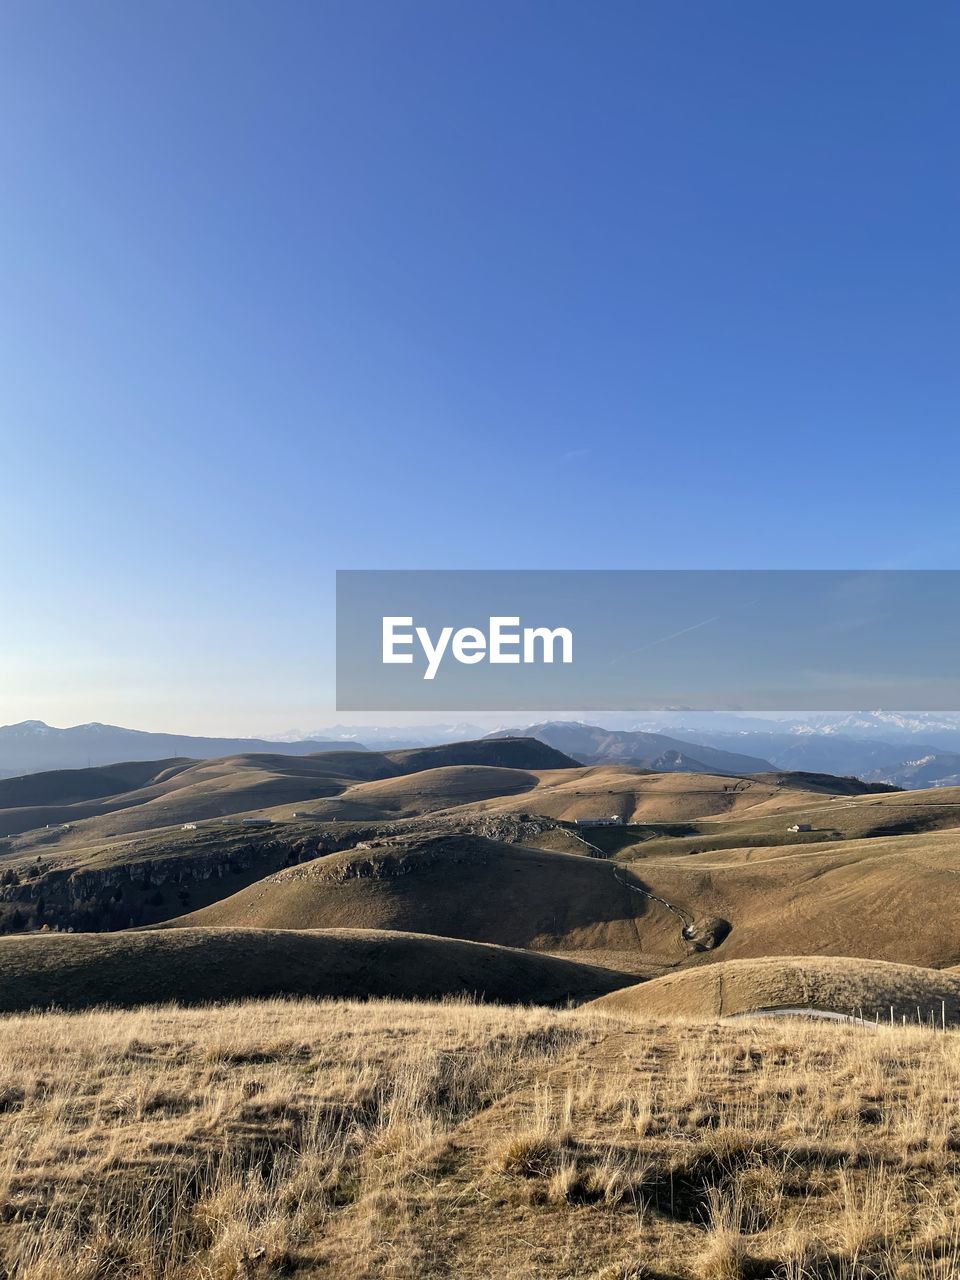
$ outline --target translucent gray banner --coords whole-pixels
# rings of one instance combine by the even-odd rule
[[[513,710],[639,710],[668,707],[719,710],[846,710],[869,707],[960,710],[960,571],[349,571],[337,574],[337,708],[342,711]]]

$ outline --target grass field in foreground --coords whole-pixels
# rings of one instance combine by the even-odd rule
[[[444,1004],[275,1002],[207,1008],[21,1015],[0,1019],[0,1274],[12,1280],[237,1280],[241,1277],[336,1277],[345,1280],[541,1280],[759,1280],[815,1278],[953,1280],[960,1274],[960,1040],[955,1034],[766,1022],[736,1023],[623,1019],[591,1008],[569,1011]]]

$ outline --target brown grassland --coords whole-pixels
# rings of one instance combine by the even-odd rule
[[[0,1280],[707,1280],[960,1280],[960,978],[959,789],[878,792],[855,780],[807,774],[662,774],[620,765],[584,767],[534,741],[517,738],[390,754],[338,752],[295,760],[263,755],[67,771],[0,782],[0,1134]]]
[[[949,1280],[960,1275],[960,1044],[957,1033],[760,1020],[736,1023],[630,1016],[595,1006],[560,1011],[462,1003],[270,1001],[202,1009],[160,1008],[10,1015],[0,1021],[0,1275],[6,1280],[237,1280],[241,1277],[332,1276],[353,1280],[459,1277],[721,1280],[889,1277],[893,1280]]]

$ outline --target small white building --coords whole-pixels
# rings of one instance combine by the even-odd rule
[[[612,815],[608,816],[603,816],[584,818],[576,818],[574,821],[575,825],[585,827],[608,826],[616,826],[623,825],[623,818],[618,815]]]
[[[809,832],[813,830],[812,824],[804,823],[795,823],[795,824],[787,828],[787,832],[790,833]]]
[[[197,830],[197,822],[187,822],[182,825],[181,830],[188,831]]]

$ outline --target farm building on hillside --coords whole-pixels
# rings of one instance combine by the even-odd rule
[[[578,826],[616,826],[623,825],[623,818],[618,815],[605,816],[582,818],[576,818],[573,823]]]
[[[265,826],[273,824],[273,819],[266,817],[247,817],[242,819],[242,825],[253,826]]]
[[[786,829],[790,833],[809,832],[813,830],[812,824],[806,823],[796,823]]]

